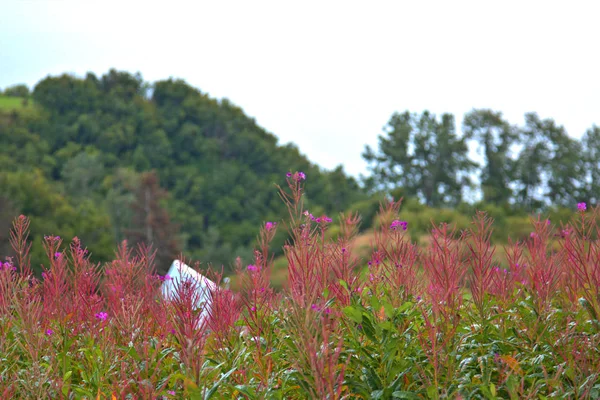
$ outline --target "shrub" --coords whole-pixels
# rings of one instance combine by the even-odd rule
[[[289,174],[281,195],[289,210],[288,221],[263,225],[251,265],[238,264],[235,291],[218,284],[210,293],[209,319],[200,320],[201,310],[195,310],[193,282],[180,283],[178,300],[169,302],[161,297],[160,286],[165,277],[154,275],[153,252],[145,248],[131,249],[123,242],[113,261],[102,266],[92,264],[77,238],[62,252],[61,239],[50,235],[44,240],[48,261],[41,281],[32,276],[28,255],[28,219],[22,216],[14,220],[12,242],[16,256],[0,265],[0,392],[4,398],[237,398],[241,399],[442,398],[598,398],[600,394],[600,243],[598,239],[598,210],[579,210],[570,224],[558,227],[541,218],[531,219],[530,234],[498,250],[492,243],[492,217],[480,211],[462,231],[449,221],[431,226],[428,243],[424,248],[411,241],[412,215],[400,212],[400,201],[383,202],[379,211],[369,259],[362,259],[354,249],[360,218],[355,214],[340,214],[337,234],[329,236],[331,218],[313,214],[303,206],[303,173]],[[276,292],[270,283],[273,266],[271,242],[281,228],[289,232],[284,252],[289,270],[281,291]],[[222,282],[218,273],[204,271],[217,282]]]

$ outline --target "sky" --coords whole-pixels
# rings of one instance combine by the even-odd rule
[[[310,1],[160,1],[3,0],[0,9],[0,88],[22,82],[32,87],[47,75],[67,73],[83,76],[89,71],[101,75],[111,68],[141,74],[147,82],[179,77],[213,97],[229,99],[284,143],[293,142],[312,161],[329,170],[341,164],[354,177],[367,172],[361,155],[366,144],[376,148],[378,135],[394,112],[429,110],[436,114],[452,112],[460,125],[464,114],[474,108],[489,108],[502,112],[511,123],[522,123],[524,112],[535,112],[564,126],[571,136],[578,138],[594,124],[600,125],[600,1],[562,1]]]

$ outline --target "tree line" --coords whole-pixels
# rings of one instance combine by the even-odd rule
[[[594,126],[587,130],[580,140],[570,137],[564,128],[551,119],[542,119],[535,113],[526,113],[524,126],[513,125],[504,119],[501,112],[485,109],[475,109],[464,116],[461,135],[457,130],[454,115],[444,114],[439,118],[427,111],[420,113],[394,113],[379,137],[377,151],[366,145],[363,157],[368,162],[370,175],[363,180],[368,191],[396,191],[410,197],[417,197],[430,207],[454,207],[464,201],[465,189],[479,190],[485,203],[537,212],[551,206],[571,206],[582,200],[597,205],[600,194],[600,127]],[[483,163],[478,163],[468,157],[470,142],[482,153]],[[474,176],[479,178],[479,188],[474,183]]]
[[[291,144],[283,144],[227,99],[216,100],[181,80],[168,79],[149,84],[138,74],[112,70],[100,77],[90,73],[82,78],[66,75],[43,78],[31,91],[24,84],[7,88],[0,95],[24,98],[23,108],[16,110],[0,109],[0,254],[10,254],[8,232],[11,219],[22,213],[31,218],[33,266],[39,266],[45,256],[39,243],[44,235],[59,235],[67,239],[77,235],[99,263],[111,259],[117,243],[127,239],[131,245],[152,243],[157,250],[157,267],[164,270],[181,251],[193,259],[229,267],[237,256],[250,260],[258,228],[266,221],[280,221],[286,212],[275,187],[283,184],[288,171],[302,171],[308,176],[305,203],[314,215],[336,215],[341,211],[359,211],[363,216],[362,229],[369,228],[380,201],[386,195],[408,198],[408,207],[449,207],[469,214],[471,206],[465,203],[465,190],[478,190],[473,178],[478,174],[483,200],[477,207],[499,206],[513,214],[556,206],[570,206],[579,201],[598,202],[600,166],[600,128],[592,127],[579,141],[572,138],[551,119],[541,119],[535,114],[527,114],[524,127],[509,124],[498,111],[474,110],[465,116],[460,134],[452,114],[394,113],[379,140],[378,150],[366,147],[363,155],[369,165],[370,174],[359,181],[347,175],[341,166],[329,172],[312,163]],[[480,165],[468,157],[470,143],[481,148],[484,162]],[[285,234],[278,235],[273,245],[276,250],[284,244]]]

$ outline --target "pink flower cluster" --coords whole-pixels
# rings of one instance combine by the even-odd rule
[[[323,215],[320,217],[314,217],[312,213],[309,213],[307,210],[306,212],[305,210],[304,215],[309,217],[310,220],[315,222],[318,223],[331,223],[332,221],[333,220],[329,217],[325,215]]]
[[[407,230],[407,226],[408,224],[406,221],[394,220],[390,226],[390,229],[394,230],[398,230],[399,226],[400,227],[405,231]]]
[[[4,269],[9,270],[16,271],[16,267],[10,262],[9,263],[8,261],[4,263],[0,262],[0,271]]]
[[[96,319],[97,319],[103,322],[108,318],[108,314],[105,312],[100,312],[95,314]]]
[[[301,172],[296,172],[292,174],[291,172],[288,172],[286,175],[287,178],[297,182],[306,180],[306,176],[305,173]]]

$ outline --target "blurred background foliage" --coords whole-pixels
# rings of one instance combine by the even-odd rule
[[[281,221],[286,211],[275,186],[285,184],[286,171],[303,171],[307,174],[305,206],[315,215],[327,214],[335,218],[329,234],[335,235],[337,213],[355,211],[362,216],[363,240],[367,241],[381,200],[404,197],[401,217],[409,222],[409,231],[414,240],[425,240],[433,221],[455,223],[460,230],[468,226],[476,210],[484,210],[496,220],[493,239],[499,244],[530,235],[529,214],[540,212],[557,224],[568,221],[578,200],[597,205],[600,189],[600,128],[593,126],[577,141],[551,119],[541,119],[534,113],[526,114],[524,126],[513,126],[504,120],[501,113],[490,110],[474,110],[464,116],[461,134],[453,115],[403,112],[392,115],[375,149],[366,146],[363,156],[369,167],[369,174],[358,179],[347,175],[342,166],[330,171],[313,164],[293,144],[282,144],[228,99],[216,100],[178,79],[146,83],[139,74],[111,70],[100,78],[91,73],[82,78],[66,75],[45,78],[31,90],[25,85],[11,86],[0,93],[0,254],[11,255],[8,232],[11,220],[22,213],[31,218],[32,266],[39,272],[44,259],[41,243],[43,235],[59,235],[68,241],[76,235],[91,252],[92,261],[103,262],[111,259],[118,242],[151,243],[158,249],[157,268],[164,272],[181,251],[188,257],[230,271],[237,256],[250,263],[259,227],[266,221]],[[272,247],[278,256],[286,239],[285,229],[280,229]],[[477,147],[481,161],[469,158],[469,145]]]

